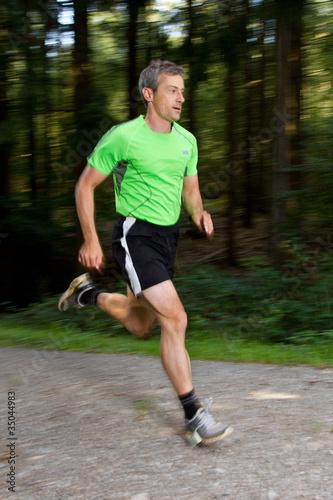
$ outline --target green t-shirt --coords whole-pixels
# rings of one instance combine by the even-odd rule
[[[102,138],[91,155],[88,159],[90,165],[105,175],[113,173],[115,190],[116,211],[124,216],[131,216],[156,224],[166,226],[175,224],[179,218],[181,206],[181,197],[184,177],[197,174],[197,159],[198,155],[196,139],[192,134],[176,123],[172,123],[171,133],[166,134],[153,132],[148,126],[142,115],[135,119],[113,127]]]

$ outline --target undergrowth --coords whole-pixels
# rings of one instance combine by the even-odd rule
[[[189,318],[187,337],[188,347],[192,356],[204,359],[220,359],[261,361],[272,362],[272,358],[279,362],[311,362],[311,357],[318,360],[318,364],[333,364],[333,323],[332,310],[333,284],[330,277],[333,269],[333,258],[316,259],[316,263],[305,273],[296,262],[281,272],[252,260],[244,261],[242,275],[208,266],[189,269],[185,276],[175,277],[174,282]],[[157,355],[159,347],[159,329],[154,327],[151,339],[144,341],[130,337],[123,327],[97,308],[88,306],[81,309],[70,309],[65,312],[57,311],[57,297],[50,297],[25,309],[13,309],[7,303],[7,312],[0,317],[0,345],[21,345],[43,348],[130,352],[140,352]]]

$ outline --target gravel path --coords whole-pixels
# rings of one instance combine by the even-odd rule
[[[198,499],[267,500],[312,499],[333,499],[333,369],[313,369],[307,367],[193,361],[192,366],[196,390],[202,400],[214,395],[212,410],[217,418],[233,425],[235,431],[228,439],[210,446],[190,448],[183,437],[183,414],[158,359],[147,357],[2,348],[0,352],[1,391],[0,396],[1,437],[0,442],[0,499],[128,499],[135,500]],[[7,429],[8,413],[8,391],[15,391],[15,435],[10,437]],[[11,473],[7,457],[10,449],[15,460],[15,493],[8,491],[7,474]]]

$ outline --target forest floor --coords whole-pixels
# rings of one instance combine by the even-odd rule
[[[333,500],[333,423],[332,418],[333,396],[333,370],[305,367],[194,361],[192,367],[196,390],[202,400],[213,396],[212,412],[216,418],[232,425],[235,432],[225,440],[208,446],[189,447],[184,437],[183,416],[179,403],[157,358],[140,356],[1,348],[0,385],[1,446],[0,451],[0,496],[3,500],[118,499],[145,500],[191,499],[270,500]],[[15,393],[15,434],[10,437],[8,429],[8,390]],[[15,461],[14,492],[8,491],[10,469],[8,454],[10,450]]]

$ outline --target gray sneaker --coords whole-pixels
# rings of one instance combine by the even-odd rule
[[[94,288],[93,283],[88,272],[79,276],[70,283],[69,287],[61,296],[58,303],[58,310],[65,311],[69,306],[73,306],[79,308],[85,305],[80,302],[80,298],[84,292],[90,289]]]
[[[233,428],[222,424],[216,421],[210,413],[209,408],[212,402],[212,398],[210,398],[206,407],[199,409],[191,420],[185,420],[187,432],[187,438],[190,445],[194,446],[200,443],[209,443],[226,438],[228,436],[233,432]]]

